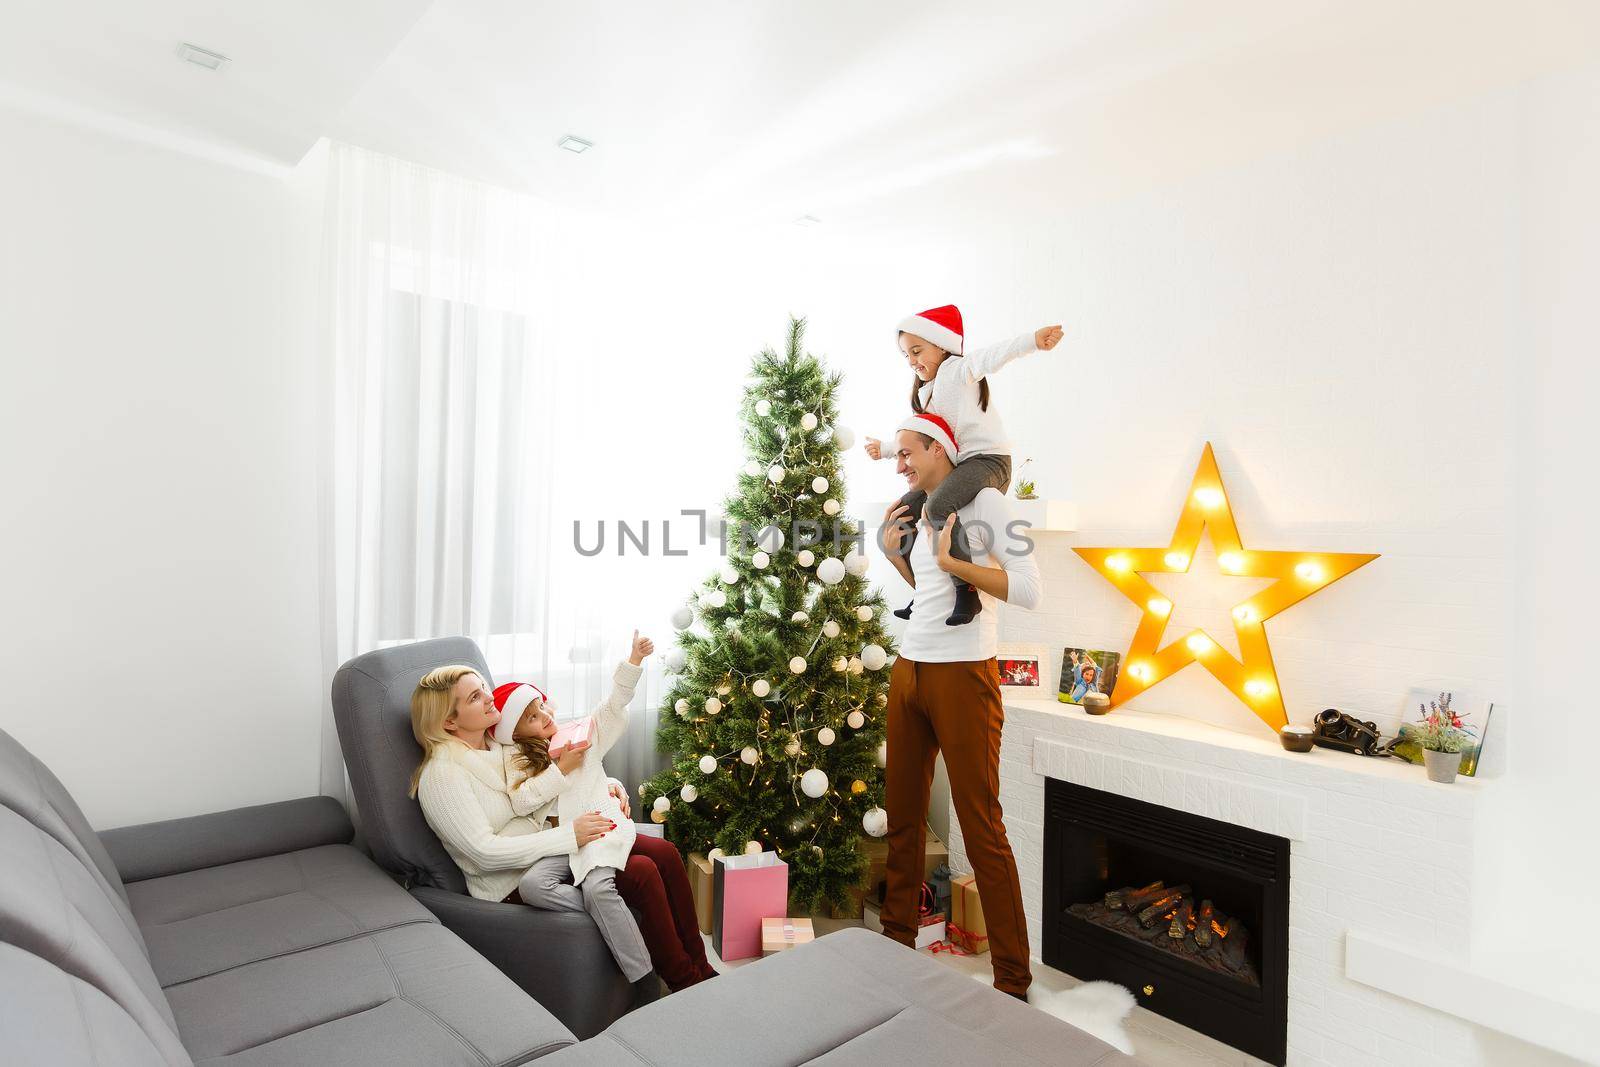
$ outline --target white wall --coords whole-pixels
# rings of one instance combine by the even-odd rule
[[[6,239],[0,252],[0,346],[7,396],[0,431],[6,485],[0,500],[0,556],[6,571],[5,618],[0,624],[0,671],[10,682],[0,722],[62,777],[98,828],[317,793],[318,716],[323,698],[318,646],[313,401],[310,352],[291,344],[290,310],[305,306],[292,289],[307,279],[287,266],[291,199],[283,176],[249,172],[15,112],[0,111],[0,142],[7,146],[0,181]]]

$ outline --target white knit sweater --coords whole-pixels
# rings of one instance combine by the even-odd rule
[[[532,814],[520,815],[514,811],[506,777],[506,747],[490,740],[488,749],[476,750],[454,740],[438,747],[422,771],[417,795],[426,820],[465,876],[470,894],[479,899],[501,901],[517,887],[523,873],[536,861],[548,855],[569,854],[577,849],[571,826],[547,827],[549,804]]]

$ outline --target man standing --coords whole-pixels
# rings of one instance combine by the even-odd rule
[[[918,605],[901,639],[890,682],[887,725],[886,801],[889,827],[886,895],[882,915],[883,933],[902,944],[913,945],[918,928],[918,903],[924,871],[925,825],[936,754],[943,751],[956,813],[982,902],[990,940],[996,988],[1024,1000],[1031,981],[1028,940],[1016,864],[1005,831],[999,797],[999,753],[1003,716],[996,659],[996,600],[1034,609],[1042,597],[1042,583],[1027,540],[1011,537],[1012,511],[1003,493],[987,487],[956,513],[971,545],[972,563],[956,559],[950,551],[954,523],[917,538],[908,557],[900,552],[908,508],[893,505],[885,518],[881,541],[886,555],[917,592]],[[901,423],[896,440],[897,468],[912,489],[933,492],[953,470],[958,448],[951,427],[936,414],[918,414]],[[945,625],[955,596],[951,575],[976,586],[987,607],[967,626]]]

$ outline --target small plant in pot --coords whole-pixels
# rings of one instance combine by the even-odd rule
[[[1473,728],[1467,726],[1451,706],[1453,694],[1441,692],[1436,700],[1420,705],[1421,715],[1415,737],[1422,747],[1427,775],[1430,780],[1447,784],[1453,782],[1457,776],[1463,748],[1474,734]]]

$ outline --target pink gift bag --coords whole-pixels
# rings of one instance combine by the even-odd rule
[[[759,854],[717,858],[713,878],[712,927],[712,947],[721,960],[730,961],[762,955],[762,919],[786,916],[788,911],[787,865],[773,851]]]
[[[562,723],[548,745],[548,753],[551,759],[557,758],[568,751],[580,751],[591,747],[595,719],[587,716]]]

